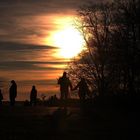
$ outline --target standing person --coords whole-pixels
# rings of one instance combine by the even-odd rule
[[[75,90],[78,88],[79,88],[78,94],[80,99],[80,100],[84,101],[82,100],[85,100],[86,95],[88,95],[89,91],[88,86],[85,79],[83,78],[82,77],[80,81],[75,88],[72,89]]]
[[[68,98],[69,90],[69,86],[72,91],[72,85],[68,77],[67,78],[67,74],[68,73],[64,72],[62,78],[61,76],[58,80],[58,83],[60,86],[61,99],[67,99]]]
[[[15,99],[17,96],[17,85],[15,81],[13,79],[11,82],[11,86],[9,90],[9,95],[10,101],[10,105],[13,106],[15,105]]]
[[[35,86],[32,86],[32,89],[30,95],[30,104],[32,105],[36,105],[37,97],[37,91]]]
[[[3,96],[0,88],[0,105],[2,105]]]

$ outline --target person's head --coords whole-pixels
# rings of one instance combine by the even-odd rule
[[[63,77],[66,77],[67,75],[67,73],[65,72],[63,72]]]
[[[33,84],[32,89],[35,89],[35,86]]]
[[[15,84],[15,81],[13,80],[10,81],[12,82],[10,83]]]

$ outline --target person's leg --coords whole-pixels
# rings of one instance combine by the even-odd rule
[[[64,91],[61,91],[61,99],[65,99],[65,95]]]
[[[15,104],[15,98],[13,98],[13,107]]]
[[[2,100],[0,100],[0,107],[2,104]]]
[[[36,106],[36,98],[34,101],[34,105]]]
[[[31,98],[30,100],[30,104],[32,107],[33,102]]]
[[[10,105],[13,106],[14,106],[15,100],[14,102],[14,98],[11,98],[10,101]]]

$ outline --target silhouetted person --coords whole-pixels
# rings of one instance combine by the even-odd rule
[[[64,72],[62,78],[61,76],[58,80],[58,84],[60,85],[61,99],[67,99],[68,98],[69,90],[69,86],[72,90],[72,85],[68,77],[67,78],[67,74],[68,73]]]
[[[3,96],[0,88],[0,105],[2,105]]]
[[[15,105],[15,99],[17,95],[17,85],[15,81],[13,79],[11,82],[11,86],[9,90],[9,95],[10,101],[10,105],[13,106]]]
[[[37,99],[37,91],[35,86],[32,86],[32,89],[30,95],[30,104],[32,105],[36,105]]]
[[[88,95],[89,91],[88,86],[85,79],[83,78],[81,78],[81,80],[77,85],[74,89],[73,87],[73,90],[76,90],[78,87],[79,89],[78,93],[80,100],[85,100],[86,95]]]

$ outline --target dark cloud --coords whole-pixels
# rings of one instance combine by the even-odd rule
[[[70,1],[62,0],[38,0],[40,1],[32,0],[26,0],[18,1],[14,0],[10,1],[11,0],[5,0],[7,1],[0,2],[0,13],[6,15],[8,14],[8,16],[18,16],[33,15],[45,13],[49,14],[50,13],[62,13],[70,10],[70,11],[77,8],[80,5],[86,2],[84,1],[86,0],[68,0]]]
[[[38,86],[39,84],[43,86],[44,84],[44,86],[48,85],[52,85],[56,84],[56,78],[55,80],[53,79],[48,79],[44,80],[34,80],[34,84],[35,82]],[[21,80],[23,81],[18,81],[18,84],[23,84],[28,86],[29,85],[33,83],[33,80]]]
[[[47,35],[47,31],[54,29],[55,27],[52,23],[49,18],[47,19],[42,19],[46,22],[42,23],[40,20],[36,20],[39,16],[43,15],[47,17],[49,15],[55,14],[60,15],[58,14],[63,14],[66,16],[76,12],[76,10],[79,6],[84,4],[85,3],[89,0],[67,0],[69,1],[63,0],[11,0],[1,0],[0,3],[0,40],[5,40],[5,41],[9,40],[14,41],[20,41],[24,42],[23,39],[28,40],[30,36],[31,38],[35,38]],[[94,0],[90,0],[90,1],[97,2]],[[39,17],[42,18],[44,17]]]
[[[55,47],[44,45],[38,45],[26,44],[11,42],[0,42],[0,62],[11,61],[18,61],[16,60],[23,61],[21,60],[32,61],[41,60],[46,59],[47,62],[48,58],[50,61],[50,57],[53,55],[51,54],[57,50],[57,48]]]
[[[28,50],[41,50],[46,49],[44,50],[49,49],[57,49],[57,47],[50,46],[46,45],[39,45],[27,44],[12,42],[0,42],[0,51],[4,50],[8,50],[6,51],[10,50],[14,51],[18,51],[23,50],[21,51]]]
[[[57,65],[61,65],[66,63],[64,62],[46,62],[30,61],[7,61],[3,62],[0,62],[0,69],[3,70],[10,70],[8,71],[13,70],[63,70],[63,68],[59,67],[61,68],[56,67]]]
[[[57,49],[56,47],[41,45],[23,44],[19,43],[9,42],[0,42],[0,53],[1,51],[0,60],[0,70],[36,70],[52,70],[63,69],[61,68],[57,68],[53,66],[57,65],[61,65],[66,63],[67,62],[59,61],[50,60],[49,55],[49,52],[51,55],[51,50],[55,50]],[[40,56],[40,54],[45,57],[46,57],[46,61],[41,61],[38,59],[42,58]],[[48,57],[49,59],[47,62]],[[44,52],[44,56],[43,54]]]

